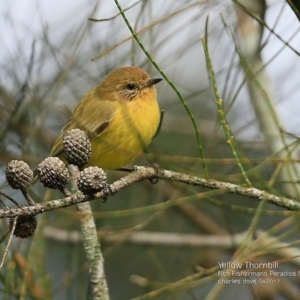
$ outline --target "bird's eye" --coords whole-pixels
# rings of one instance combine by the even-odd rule
[[[127,90],[132,90],[136,89],[136,85],[129,83],[131,84],[127,84],[126,87]]]

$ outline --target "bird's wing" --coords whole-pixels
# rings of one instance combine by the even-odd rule
[[[94,136],[98,136],[102,134],[109,128],[110,122],[114,115],[117,108],[115,101],[111,101],[107,100],[93,98],[94,89],[92,90],[80,101],[73,111],[71,118],[62,129],[61,134],[55,143],[51,152],[51,156],[60,156],[63,152],[63,138],[64,132],[77,128],[82,130],[86,132],[89,137]]]

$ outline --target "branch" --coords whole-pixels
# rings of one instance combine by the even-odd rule
[[[92,286],[93,299],[104,300],[109,300],[108,290],[104,268],[104,261],[103,256],[101,251],[100,242],[98,238],[96,227],[91,208],[90,203],[86,202],[77,204],[77,209],[79,213],[79,218],[81,225],[81,229],[83,240],[84,247],[87,257],[89,265],[90,280],[91,288]],[[79,176],[79,171],[78,167],[71,164],[69,166],[69,170],[71,177],[70,184],[71,182],[71,193],[76,195],[79,191],[76,182]]]
[[[219,190],[225,193],[235,194],[259,200],[264,200],[269,203],[276,205],[287,210],[296,211],[300,211],[300,204],[294,200],[277,196],[253,187],[245,187],[227,182],[219,181],[212,179],[207,179],[199,177],[164,169],[159,167],[139,166],[135,166],[133,171],[129,174],[121,178],[110,185],[111,193],[115,193],[137,182],[149,179],[161,179],[180,182],[196,186],[200,186],[214,190]],[[56,209],[62,208],[89,201],[99,198],[105,197],[105,191],[97,192],[93,197],[79,193],[65,198],[53,200],[41,203],[36,203],[35,205],[18,208],[0,209],[0,218],[11,218],[22,215],[35,215]]]

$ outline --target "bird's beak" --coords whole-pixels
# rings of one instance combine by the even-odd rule
[[[148,87],[149,87],[161,81],[163,79],[161,78],[151,78],[153,79],[149,79],[146,85]]]

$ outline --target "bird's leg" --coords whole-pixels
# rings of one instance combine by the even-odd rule
[[[155,163],[149,164],[151,163],[147,162],[145,164],[146,167],[150,167],[154,169],[156,172],[156,174],[158,174],[160,169],[161,169],[161,166],[159,164]],[[158,181],[158,177],[152,177],[154,178],[149,178],[149,180],[151,183],[152,184],[156,184]]]
[[[108,196],[112,196],[114,194],[112,189],[111,188],[109,184],[106,184],[104,188],[102,190],[103,194],[102,199],[103,199],[103,203],[105,203],[107,201],[108,197]]]

